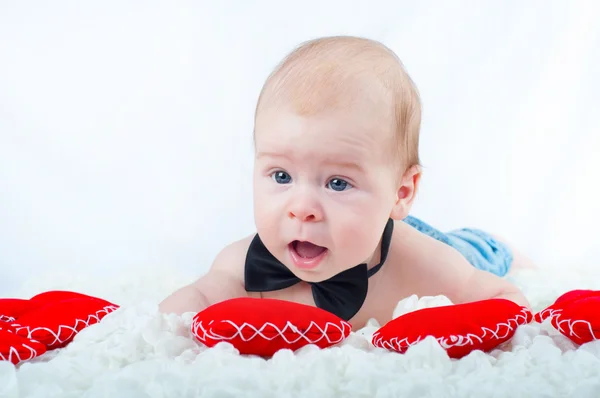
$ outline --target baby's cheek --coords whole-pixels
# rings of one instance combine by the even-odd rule
[[[262,230],[269,227],[270,221],[273,217],[272,213],[268,209],[268,205],[265,204],[267,203],[259,201],[255,202],[254,207],[254,212],[255,222],[257,229]]]
[[[342,247],[344,247],[347,255],[352,258],[348,260],[357,264],[368,260],[372,257],[376,250],[382,236],[383,226],[373,218],[365,217],[360,221],[354,222],[350,225],[348,224],[338,232],[343,235],[343,242]]]
[[[278,230],[278,225],[277,220],[281,218],[281,209],[274,200],[270,199],[268,195],[256,195],[254,203],[254,211],[255,225],[260,235],[270,233],[270,230],[274,232]]]

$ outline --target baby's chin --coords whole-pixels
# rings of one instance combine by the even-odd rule
[[[338,272],[334,273],[323,271],[316,270],[308,272],[304,270],[293,269],[295,275],[303,281],[309,283],[318,283],[323,282],[335,276]]]

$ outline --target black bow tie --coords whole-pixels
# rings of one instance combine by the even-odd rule
[[[389,249],[394,224],[393,220],[389,219],[384,230],[382,238],[380,261],[374,268],[368,269],[367,264],[363,263],[342,272],[322,282],[308,282],[311,286],[314,300],[317,307],[328,311],[347,321],[351,319],[361,308],[367,295],[368,289],[368,278],[377,272],[385,262]],[[245,290],[251,292],[262,292],[278,290],[290,287],[302,281],[268,251],[257,234],[252,241],[249,247],[245,264]]]

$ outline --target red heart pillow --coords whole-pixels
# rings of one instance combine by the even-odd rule
[[[30,299],[8,298],[4,298],[0,299],[0,321],[7,322],[13,322],[25,313],[40,308],[48,303],[60,301],[73,298],[84,298],[95,299],[95,297],[90,296],[79,293],[68,291],[47,291],[34,296]]]
[[[232,299],[215,304],[196,314],[193,319],[192,332],[197,339],[208,347],[212,347],[221,342],[227,342],[233,345],[242,354],[269,357],[281,349],[287,349],[296,350],[306,345],[313,344],[321,348],[326,348],[342,342],[350,334],[351,325],[330,312],[312,306],[274,299],[244,298]]]
[[[30,310],[36,306],[36,305],[28,300],[24,299],[12,298],[4,298],[0,300],[0,321],[5,322],[12,322],[26,312]]]
[[[80,293],[71,291],[54,290],[40,293],[30,298],[30,301],[39,302],[47,302],[45,303],[61,301],[69,299],[81,298],[94,299],[98,299],[98,298]]]
[[[577,290],[573,290],[565,293],[556,299],[555,303],[562,303],[575,300],[586,297],[600,294],[600,291],[592,290],[584,290],[581,289]]]
[[[16,365],[19,362],[32,359],[45,353],[47,349],[44,344],[34,341],[28,339],[17,335],[7,329],[0,329],[0,361],[9,361]]]
[[[12,325],[17,335],[41,342],[49,349],[53,349],[63,347],[69,343],[79,331],[91,325],[99,322],[106,315],[116,310],[118,306],[102,299],[89,297],[69,298],[58,301],[43,301],[44,304],[22,315]]]
[[[433,336],[452,358],[460,358],[475,350],[488,351],[509,340],[514,334],[518,326],[529,323],[532,318],[532,314],[527,308],[505,299],[489,299],[480,301],[454,305],[420,309],[403,315],[390,321],[373,334],[372,344],[378,347],[403,353],[410,347],[418,343],[429,335]]]
[[[555,301],[555,303],[536,314],[536,321],[541,322],[550,317],[551,323],[561,334],[567,337],[575,343],[580,345],[591,341],[600,339],[600,291],[594,290],[574,290],[564,294]]]
[[[535,314],[534,318],[537,322],[541,323],[549,317],[553,316],[554,312],[558,309],[562,309],[566,305],[583,298],[592,296],[596,296],[600,295],[600,291],[592,290],[572,290],[560,296],[553,304],[549,306],[545,309]]]

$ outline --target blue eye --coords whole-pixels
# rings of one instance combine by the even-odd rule
[[[278,171],[272,174],[272,178],[279,184],[287,184],[287,183],[291,182],[291,176],[285,172],[282,171]]]
[[[351,187],[351,184],[350,184],[346,181],[342,179],[337,178],[333,178],[328,184],[328,187],[334,190],[335,191],[343,191],[347,189],[345,188]]]

